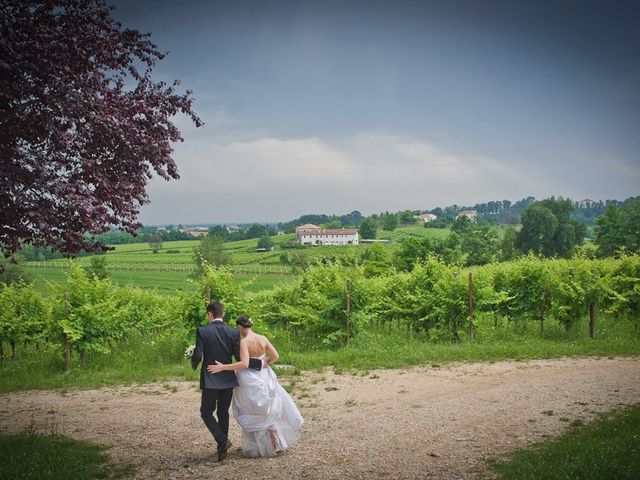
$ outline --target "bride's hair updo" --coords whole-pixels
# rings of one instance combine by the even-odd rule
[[[244,315],[241,315],[237,317],[236,324],[243,327],[244,328],[252,328],[253,324],[252,320],[248,317]]]

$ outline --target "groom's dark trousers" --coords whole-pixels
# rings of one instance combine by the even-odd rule
[[[229,409],[232,399],[233,389],[202,389],[200,413],[205,424],[213,436],[218,446],[225,445],[228,439],[229,421]],[[216,410],[217,418],[217,422],[213,414]]]
[[[228,440],[229,418],[229,408],[232,400],[233,390],[238,384],[235,373],[231,371],[226,371],[213,374],[207,371],[207,366],[212,365],[217,361],[223,364],[233,363],[232,357],[239,361],[240,335],[238,331],[226,325],[220,320],[213,320],[206,325],[198,327],[196,331],[196,343],[194,352],[191,358],[192,366],[195,370],[202,359],[202,365],[200,373],[200,387],[202,391],[200,412],[202,419],[216,441],[218,448],[224,448]],[[214,417],[214,410],[218,418]]]

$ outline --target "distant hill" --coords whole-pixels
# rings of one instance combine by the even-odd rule
[[[413,210],[414,214],[432,213],[440,219],[453,221],[458,213],[464,210],[475,210],[480,218],[491,223],[503,224],[520,222],[520,216],[524,210],[537,200],[534,196],[530,196],[514,202],[507,200],[500,200],[472,205],[451,205],[443,208],[439,207],[429,210]],[[338,220],[343,226],[358,227],[365,218],[358,210],[345,215],[308,214],[287,222],[279,223],[277,228],[286,232],[293,232],[296,226],[312,223],[317,225],[329,223]],[[594,226],[596,218],[604,213],[608,205],[615,205],[624,207],[627,202],[635,197],[623,201],[617,200],[600,200],[596,201],[588,199],[574,201],[575,209],[571,215],[574,219],[585,222],[589,226]]]

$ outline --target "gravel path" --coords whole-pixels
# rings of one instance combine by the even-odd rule
[[[294,397],[306,421],[299,445],[274,459],[245,459],[236,445],[222,464],[214,462],[215,448],[199,416],[199,391],[193,382],[172,382],[71,392],[34,391],[0,395],[0,432],[24,430],[32,421],[36,428],[111,446],[112,458],[135,464],[136,478],[297,479],[448,479],[488,477],[486,461],[565,431],[573,420],[591,421],[597,413],[640,402],[640,358],[591,359],[593,358],[464,364],[428,365],[399,370],[383,370],[337,375],[328,369],[325,373],[307,372],[295,377],[281,376],[282,385],[293,386]],[[230,436],[238,446],[241,434],[232,418]]]

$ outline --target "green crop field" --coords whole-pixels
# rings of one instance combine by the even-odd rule
[[[412,237],[428,238],[436,240],[444,240],[449,235],[450,231],[449,229],[432,228],[424,228],[424,226],[418,225],[409,225],[405,226],[400,226],[393,231],[389,232],[385,231],[378,231],[378,237],[382,239],[388,239],[394,241],[401,241],[403,238]]]
[[[140,287],[157,289],[161,294],[187,290],[191,288],[189,277],[194,268],[193,251],[199,244],[199,240],[165,242],[156,254],[147,243],[115,245],[113,249],[105,254],[108,269],[114,282],[123,285],[129,284]],[[325,246],[297,248],[289,248],[295,241],[295,234],[272,236],[274,247],[272,251],[256,253],[257,239],[243,240],[224,244],[224,250],[231,255],[231,269],[235,271],[239,282],[252,280],[247,290],[253,292],[267,289],[280,282],[292,278],[292,267],[281,261],[281,255],[285,254],[290,257],[301,253],[312,263],[323,259],[360,258],[370,245]],[[44,262],[27,262],[28,270],[40,291],[48,291],[47,282],[60,283],[64,281],[70,265],[69,260],[58,259]],[[414,237],[440,239],[446,238],[449,229],[428,229],[419,225],[399,226],[394,232],[379,232],[379,238],[392,240],[384,246],[392,252],[403,238]],[[73,261],[82,265],[87,264],[93,257],[81,257]]]
[[[120,271],[110,271],[111,279],[118,285],[130,285],[141,288],[154,289],[160,293],[168,295],[182,291],[189,291],[193,289],[193,284],[188,274],[177,272]],[[247,292],[255,293],[272,288],[278,284],[291,280],[295,276],[288,274],[275,274],[263,273],[259,274],[237,273],[234,278],[238,284],[242,284]],[[50,284],[63,284],[66,280],[68,269],[56,268],[31,268],[26,269],[33,280],[38,291],[43,294],[47,294],[51,292]]]

